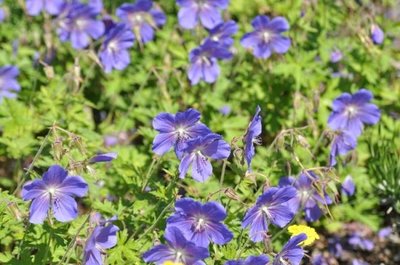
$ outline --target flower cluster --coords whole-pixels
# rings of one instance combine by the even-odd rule
[[[212,174],[212,167],[209,159],[222,160],[228,158],[230,154],[230,147],[228,143],[223,140],[221,136],[212,132],[207,126],[200,122],[200,114],[197,110],[189,109],[184,112],[179,112],[175,114],[165,113],[158,114],[153,121],[153,128],[159,132],[153,142],[153,150],[157,155],[162,155],[174,148],[177,158],[181,160],[179,168],[180,178],[184,178],[191,167],[191,177],[200,182],[205,182]]]
[[[218,63],[218,59],[225,60],[231,59],[233,55],[231,51],[231,48],[234,42],[232,36],[238,31],[238,27],[235,21],[230,21],[218,23],[211,27],[210,28],[208,37],[204,39],[202,44],[191,51],[189,55],[190,65],[188,72],[188,77],[192,85],[198,84],[203,79],[206,83],[214,83],[217,79],[220,73],[220,69]]]
[[[166,244],[157,245],[142,255],[145,262],[153,262],[157,264],[164,264],[170,262],[189,264],[203,264],[202,260],[209,256],[208,249],[210,244],[222,245],[227,243],[233,238],[233,234],[223,222],[227,215],[224,207],[219,203],[213,201],[202,203],[189,198],[183,198],[175,202],[175,212],[168,218],[165,233]],[[162,155],[174,148],[176,155],[181,161],[179,168],[181,178],[183,178],[191,165],[193,178],[202,182],[212,174],[212,168],[207,158],[220,159],[225,159],[229,156],[230,150],[229,146],[219,135],[212,133],[210,129],[200,122],[200,112],[189,108],[187,111],[174,114],[166,113],[158,114],[153,121],[153,128],[159,132],[153,142],[153,150],[157,155]],[[268,238],[268,226],[272,224],[282,228],[292,220],[300,206],[293,207],[303,192],[296,190],[297,186],[291,186],[269,187],[257,200],[256,204],[247,211],[242,222],[242,228],[250,228],[250,237],[252,241],[258,242]],[[273,264],[285,264],[288,260],[294,264],[299,264],[304,254],[300,243],[308,244],[318,237],[313,234],[309,233],[310,229],[305,232],[296,233],[283,248],[273,259]],[[255,115],[249,124],[243,139],[244,145],[244,157],[250,170],[251,162],[255,154],[254,146],[262,132],[261,115],[260,117],[261,108],[257,107]],[[226,262],[227,265],[238,264],[255,264],[264,265],[269,262],[269,257],[265,255],[250,256],[244,260],[231,260]],[[304,201],[313,199],[306,197]],[[311,196],[317,197],[316,193]]]
[[[335,135],[331,145],[330,160],[330,166],[336,165],[336,157],[347,153],[355,148],[357,144],[357,139],[361,134],[365,124],[374,125],[380,120],[380,111],[378,107],[370,102],[372,100],[373,96],[371,92],[365,89],[360,89],[359,91],[352,95],[348,93],[344,93],[333,101],[332,112],[328,120],[328,126],[335,131]]]
[[[318,220],[322,215],[321,205],[325,206],[332,203],[331,199],[326,192],[324,187],[320,190],[315,187],[315,184],[318,183],[319,179],[313,171],[308,171],[302,173],[297,179],[292,177],[284,177],[280,179],[279,186],[282,187],[294,187],[296,190],[296,195],[289,203],[291,210],[295,213],[304,208],[305,216],[305,220],[312,222]]]
[[[87,4],[77,0],[72,1],[58,0],[27,0],[26,3],[27,14],[34,16],[40,15],[41,11],[45,11],[49,14],[55,16],[55,23],[60,40],[64,42],[69,41],[74,49],[78,50],[87,48],[93,42],[90,40],[97,40],[101,38],[102,43],[99,52],[99,58],[106,73],[110,72],[114,69],[121,70],[125,69],[130,63],[130,59],[129,48],[133,47],[135,40],[138,40],[140,44],[144,44],[154,39],[154,30],[162,26],[166,23],[166,17],[162,10],[154,5],[151,0],[138,0],[132,4],[123,4],[116,10],[116,16],[122,21],[116,22],[107,15],[101,20],[103,5],[101,0],[90,0]]]
[[[357,223],[351,223],[344,226],[340,236],[336,235],[328,238],[328,252],[321,253],[315,250],[310,261],[313,265],[338,264],[369,264],[364,259],[366,253],[376,250],[376,240],[383,242],[389,238],[393,232],[392,227],[384,227],[375,234],[368,228],[365,225]],[[361,253],[354,255],[354,250],[361,251]],[[373,240],[372,236],[373,236],[377,239]]]
[[[204,0],[193,0],[183,1],[177,0],[177,4],[181,6],[179,13],[179,22],[182,27],[189,29],[194,28],[200,20],[202,25],[209,30],[209,36],[203,40],[202,44],[192,50],[189,55],[190,65],[188,72],[188,77],[192,85],[197,85],[202,79],[207,83],[215,83],[220,73],[220,69],[218,64],[218,60],[227,60],[232,58],[233,54],[231,48],[234,42],[232,38],[239,28],[234,20],[223,22],[220,15],[219,10],[227,7],[230,2],[226,0],[222,1]],[[255,57],[263,59],[270,57],[273,52],[280,54],[286,53],[291,45],[291,40],[287,37],[282,35],[282,33],[289,30],[289,23],[284,17],[276,17],[270,20],[268,16],[261,15],[256,17],[252,22],[254,31],[246,34],[242,37],[241,42],[242,46],[253,51]]]
[[[209,256],[208,248],[210,243],[221,245],[228,243],[233,237],[233,235],[222,221],[226,218],[226,211],[222,205],[216,202],[208,202],[203,204],[190,198],[179,199],[175,204],[175,212],[168,218],[165,233],[166,244],[156,245],[142,255],[145,262],[154,262],[155,264],[180,263],[189,265],[198,264],[204,264],[202,260]],[[251,237],[253,241],[258,241],[263,238],[270,222],[282,227],[290,221],[293,216],[285,203],[294,196],[295,192],[293,188],[272,188],[257,199],[257,205],[248,211],[243,222],[244,227],[251,226]],[[299,264],[304,255],[301,244],[306,244],[316,239],[316,235],[309,233],[297,233],[290,239],[278,254],[274,257],[273,264],[278,265],[284,265],[288,261],[295,265]],[[258,256],[250,256],[244,260],[229,260],[224,265],[266,265],[269,261],[269,257],[265,255]]]

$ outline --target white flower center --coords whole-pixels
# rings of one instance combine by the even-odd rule
[[[346,114],[350,117],[352,117],[357,114],[358,110],[356,106],[352,105],[348,105],[350,106],[347,106],[346,110]]]
[[[210,66],[212,63],[207,56],[204,55],[200,57],[201,64],[202,63],[203,63],[207,65],[208,66]]]
[[[137,22],[142,22],[144,20],[142,15],[140,14],[135,14],[134,16],[134,20]]]
[[[201,218],[199,218],[198,220],[197,218],[196,230],[199,230],[203,228],[205,224],[205,219]]]
[[[215,36],[212,36],[211,39],[212,40],[216,42],[220,41],[219,40],[219,38],[216,34]]]
[[[108,45],[108,49],[111,51],[117,51],[118,47],[118,42],[115,40],[111,40],[113,41],[110,41]]]
[[[186,131],[184,127],[178,127],[176,130],[176,132],[180,138],[183,137],[185,137],[186,133]]]
[[[270,214],[270,213],[267,206],[262,206],[264,207],[261,207],[262,212],[264,212],[269,218]]]
[[[142,24],[145,20],[145,15],[139,12],[138,12],[128,15],[128,18],[130,22],[133,25],[131,26],[136,26]]]
[[[262,34],[262,38],[264,41],[265,42],[269,42],[271,40],[272,36],[271,32],[267,31],[264,31]]]
[[[176,263],[180,262],[181,258],[183,255],[184,254],[180,251],[177,251],[176,254],[175,261],[174,262]]]
[[[83,19],[77,19],[75,22],[77,28],[81,30],[82,30],[86,27],[87,23],[87,20]]]
[[[206,8],[208,5],[207,0],[198,0],[196,1],[199,7],[202,8]]]
[[[51,188],[50,186],[47,190],[49,194],[50,193],[52,196],[56,193],[56,188],[51,186]]]
[[[282,257],[279,258],[279,259],[282,265],[290,265],[291,263],[287,260],[286,260]]]

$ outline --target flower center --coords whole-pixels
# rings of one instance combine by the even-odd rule
[[[180,262],[181,258],[183,255],[184,254],[180,251],[177,251],[176,254],[175,261],[174,262],[176,263]]]
[[[111,51],[117,51],[118,47],[118,44],[116,40],[112,40],[108,45],[108,49]]]
[[[200,57],[201,64],[206,64],[204,65],[210,66],[212,64],[208,57],[204,55]]]
[[[282,257],[279,258],[279,259],[282,265],[290,265],[291,263],[286,259]]]
[[[262,212],[264,212],[269,218],[270,214],[269,210],[267,206],[262,206],[264,207],[261,207]]]
[[[200,8],[203,8],[207,6],[208,2],[208,0],[197,0],[196,2]]]
[[[82,30],[86,27],[87,23],[87,20],[83,19],[77,19],[75,22],[77,28],[81,30]]]
[[[186,134],[186,131],[184,127],[179,127],[176,129],[176,133],[177,133],[179,138],[185,138]]]
[[[206,223],[206,220],[203,218],[201,217],[197,219],[196,225],[195,229],[198,230],[199,230],[203,229]]]
[[[303,204],[308,201],[308,200],[310,196],[310,192],[306,190],[302,190],[300,193],[301,199],[301,203]]]
[[[353,105],[349,105],[346,109],[346,114],[350,117],[352,117],[356,115],[358,111],[357,107]]]
[[[54,196],[57,190],[55,187],[52,186],[47,189],[48,193],[52,196]]]
[[[133,26],[141,25],[145,20],[145,15],[140,12],[135,12],[137,13],[130,14],[128,17],[128,18],[130,22]]]
[[[216,42],[220,41],[219,40],[219,36],[217,35],[215,35],[211,37],[211,41],[212,40]]]
[[[262,37],[263,41],[267,43],[271,40],[273,35],[270,33],[272,32],[270,32],[266,30],[267,31],[263,31],[262,33]]]

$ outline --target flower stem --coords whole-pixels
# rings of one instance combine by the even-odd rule
[[[19,181],[18,185],[14,191],[13,194],[14,196],[19,191],[23,184],[24,183],[23,180],[25,180],[27,176],[32,170],[34,166],[34,165],[38,159],[47,143],[49,137],[52,130],[51,127],[43,140],[39,149],[35,155],[31,163],[23,176],[23,178]]]
[[[154,158],[148,170],[144,181],[142,187],[141,191],[144,192],[150,179],[155,166],[159,164],[160,160],[161,159],[155,158]]]
[[[220,190],[224,189],[223,188],[223,185],[225,173],[226,171],[227,159],[225,159],[224,158],[223,163],[220,179]],[[219,192],[219,201],[221,201],[221,192]]]
[[[85,220],[79,228],[74,237],[71,241],[64,255],[58,264],[58,265],[67,264],[68,264],[69,258],[70,260],[70,255],[68,255],[70,251],[70,250],[74,248],[76,243],[76,240],[80,232],[88,221],[89,221],[90,217],[90,213]],[[64,263],[65,258],[67,261]]]

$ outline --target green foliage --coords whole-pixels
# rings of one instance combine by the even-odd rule
[[[130,53],[132,62],[125,70],[104,74],[96,57],[100,42],[93,43],[86,51],[74,51],[69,43],[60,43],[49,16],[28,17],[24,12],[21,1],[5,0],[3,5],[8,15],[0,30],[0,66],[12,64],[18,66],[21,72],[18,80],[22,88],[16,99],[2,99],[0,107],[0,264],[24,265],[67,264],[81,264],[85,242],[92,229],[88,221],[90,214],[98,211],[106,217],[117,216],[116,224],[121,230],[118,234],[118,244],[107,252],[106,264],[144,264],[140,255],[156,243],[162,242],[166,219],[172,213],[175,200],[183,196],[190,196],[202,201],[219,200],[229,212],[225,222],[234,233],[234,238],[228,245],[210,247],[211,256],[205,263],[219,265],[230,259],[265,253],[272,248],[268,244],[253,244],[248,238],[248,231],[241,229],[241,221],[246,211],[267,186],[276,186],[281,176],[295,176],[306,169],[313,169],[329,187],[331,197],[339,198],[338,185],[348,175],[353,175],[357,189],[355,197],[340,197],[322,220],[311,225],[322,231],[339,231],[347,221],[363,222],[376,231],[384,220],[378,206],[392,207],[400,212],[399,116],[400,110],[399,51],[400,22],[396,19],[386,19],[386,11],[395,9],[395,1],[312,1],[232,0],[223,18],[237,20],[240,29],[235,38],[234,59],[220,63],[221,75],[215,84],[201,83],[193,88],[187,79],[190,50],[198,45],[207,34],[202,28],[187,32],[177,26],[177,7],[174,0],[155,1],[167,13],[167,24],[156,32],[156,40],[141,47],[136,43]],[[233,155],[225,162],[213,162],[214,175],[205,183],[198,183],[188,176],[183,180],[178,179],[178,162],[173,151],[160,158],[151,153],[151,144],[156,133],[151,126],[152,118],[159,113],[181,111],[190,107],[198,109],[202,114],[202,121],[231,144]],[[89,195],[79,200],[79,218],[69,223],[46,222],[42,225],[29,224],[29,202],[22,201],[20,191],[23,184],[39,177],[51,164],[59,164],[69,169],[70,174],[81,175],[89,184]],[[356,150],[341,158],[337,169],[327,168],[331,138],[326,125],[333,99],[344,92],[354,92],[363,87],[371,90],[382,113],[380,125],[366,128]],[[251,29],[250,21],[258,14],[287,17],[291,26],[288,34],[293,45],[285,55],[274,55],[267,60],[257,60],[239,44],[240,37]],[[262,145],[256,147],[252,174],[247,174],[244,163],[242,138],[258,104],[262,110],[263,126]],[[88,165],[88,161],[96,152],[118,152],[118,158],[107,165]],[[386,35],[383,45],[374,46],[369,37],[371,23],[379,23]],[[274,238],[272,247],[276,253],[288,239],[286,230],[271,227],[270,233]],[[336,64],[330,62],[330,54],[335,48],[343,51],[343,60]],[[107,12],[112,15],[123,0],[104,1]],[[104,136],[119,136],[119,144],[111,147],[104,144]],[[43,63],[54,47],[55,57],[51,63]],[[224,106],[232,107],[231,113],[224,115],[218,111]],[[293,222],[302,223],[304,218],[300,213]],[[33,60],[38,52],[40,61]]]

